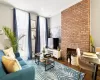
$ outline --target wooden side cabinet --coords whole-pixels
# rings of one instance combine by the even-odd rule
[[[46,48],[46,52],[52,54],[53,57],[58,59],[61,58],[61,50],[59,51],[55,49]]]
[[[55,50],[53,50],[53,57],[57,58],[58,60],[61,56],[61,51]]]

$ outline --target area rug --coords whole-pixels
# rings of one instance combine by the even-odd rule
[[[31,66],[34,66],[35,70],[35,80],[83,80],[84,76],[84,73],[80,72],[69,67],[55,61],[55,67],[50,69],[51,70],[45,71],[45,70],[44,66],[40,64],[41,65],[37,65],[34,61],[28,61],[27,64]]]

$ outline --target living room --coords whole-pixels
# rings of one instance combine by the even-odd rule
[[[99,67],[100,63],[99,57],[100,58],[99,52],[100,54],[100,45],[99,40],[100,42],[99,27],[99,21],[100,7],[99,5],[100,1],[98,0],[58,0],[60,1],[54,0],[41,1],[31,0],[0,0],[0,80],[100,80],[100,71]]]

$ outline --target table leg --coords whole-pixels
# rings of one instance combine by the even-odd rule
[[[45,70],[46,72],[46,68],[47,64],[46,66],[47,62],[45,59]]]
[[[45,61],[45,71],[46,71],[54,67],[55,66],[55,62],[53,62],[49,64],[47,64],[47,61]],[[48,66],[50,67],[48,69],[47,65]]]
[[[98,68],[98,65],[96,64],[94,64],[94,67],[93,78],[91,79],[96,80]]]
[[[38,66],[40,61],[39,57],[35,57],[35,62]]]

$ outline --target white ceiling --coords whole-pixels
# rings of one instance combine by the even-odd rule
[[[34,12],[42,16],[49,17],[53,16],[59,13],[65,9],[75,4],[80,1],[83,1],[81,0],[0,0],[1,1],[4,3],[10,4],[11,5],[17,8],[28,11]]]

